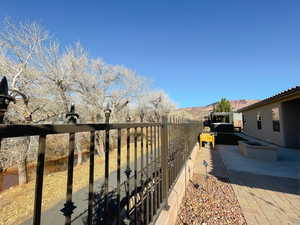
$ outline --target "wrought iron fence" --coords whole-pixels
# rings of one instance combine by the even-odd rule
[[[0,148],[2,139],[29,136],[39,136],[39,143],[37,161],[34,206],[32,221],[33,225],[40,225],[42,213],[42,200],[46,147],[47,136],[54,134],[68,134],[69,140],[67,176],[66,201],[61,211],[65,217],[65,225],[78,224],[77,219],[81,220],[80,224],[95,225],[106,225],[110,224],[117,225],[147,225],[155,222],[160,210],[168,208],[167,197],[181,170],[188,159],[195,144],[199,133],[202,128],[200,123],[187,123],[174,119],[169,120],[163,116],[161,123],[139,123],[109,124],[110,111],[108,108],[105,112],[106,123],[98,124],[75,124],[79,115],[75,113],[75,109],[73,105],[67,116],[69,124],[63,125],[44,124],[40,125],[0,125]],[[77,217],[72,219],[72,215],[76,207],[72,199],[73,195],[73,175],[75,151],[75,144],[76,133],[89,132],[89,188],[87,209]],[[95,147],[96,132],[103,132],[105,140],[104,180],[99,192],[95,190],[94,170],[95,162]],[[9,102],[14,100],[8,95],[7,82],[4,78],[0,83],[0,122],[1,124]],[[110,172],[110,142],[112,137],[116,139],[117,163],[115,176]],[[121,168],[121,154],[126,154],[126,168]],[[120,151],[124,142],[126,146],[126,153]],[[109,180],[115,180],[113,187],[109,188]],[[131,142],[133,142],[134,154],[131,155]],[[113,131],[117,135],[110,135]]]
[[[41,220],[41,213],[45,157],[46,151],[46,139],[48,135],[55,134],[69,134],[69,140],[67,181],[66,200],[64,207],[61,211],[65,217],[65,225],[73,223],[72,215],[76,207],[72,200],[73,188],[73,177],[75,142],[75,134],[81,132],[90,132],[89,159],[89,187],[88,202],[86,214],[80,217],[83,224],[148,224],[153,223],[161,210],[168,207],[167,198],[168,194],[176,180],[177,176],[187,160],[197,140],[201,127],[200,123],[183,123],[174,119],[168,121],[166,117],[163,118],[161,123],[141,123],[109,124],[109,114],[106,115],[106,123],[102,124],[75,124],[76,120],[76,114],[71,111],[70,120],[74,124],[60,125],[0,125],[0,139],[15,137],[28,136],[39,136],[39,142],[36,173],[36,181],[33,220],[33,225],[39,225]],[[104,182],[99,193],[95,191],[94,180],[95,132],[100,131],[105,132],[105,160],[104,165],[105,169]],[[110,134],[112,131],[116,132],[117,144],[117,169],[116,176],[111,177],[109,169]],[[126,154],[126,168],[121,169],[121,154]],[[116,179],[115,187],[109,189],[109,179]],[[130,149],[132,140],[134,144],[134,153],[132,156]],[[126,152],[121,152],[121,146],[126,142]],[[141,151],[139,155],[137,151]]]

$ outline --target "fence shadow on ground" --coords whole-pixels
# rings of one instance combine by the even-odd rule
[[[146,212],[147,208],[154,209],[153,203],[149,198],[153,199],[154,190],[157,190],[157,188],[161,187],[161,180],[159,179],[156,181],[151,178],[144,181],[142,185],[139,186],[135,189],[129,192],[129,197],[126,190],[121,191],[120,196],[119,196],[116,188],[106,194],[105,193],[104,185],[100,186],[99,191],[94,191],[93,203],[93,207],[92,220],[91,224],[96,225],[142,225],[146,224],[147,219],[147,215],[149,216]],[[88,225],[88,209],[85,209],[82,213],[72,220],[72,224],[81,225]],[[129,187],[126,181],[122,186],[126,189]],[[147,220],[151,220],[150,216]],[[107,206],[105,205],[107,200]]]

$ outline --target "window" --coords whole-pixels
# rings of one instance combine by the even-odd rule
[[[257,115],[257,129],[260,129],[258,130],[262,129],[262,118],[259,112]]]
[[[275,108],[272,109],[272,114],[273,130],[275,132],[280,132],[280,128],[279,113],[279,108],[277,107]]]

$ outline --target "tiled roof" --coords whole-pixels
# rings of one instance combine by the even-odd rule
[[[270,97],[258,102],[248,106],[242,108],[238,110],[238,112],[242,112],[245,111],[262,106],[263,105],[264,105],[278,101],[296,94],[300,94],[300,86],[296,86],[296,87],[291,88],[283,91]]]

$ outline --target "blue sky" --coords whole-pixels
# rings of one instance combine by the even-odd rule
[[[9,15],[13,21],[33,20],[39,22],[57,38],[62,44],[69,45],[77,41],[81,42],[88,50],[93,57],[101,57],[107,62],[113,64],[121,64],[134,69],[140,74],[150,77],[154,82],[153,87],[164,89],[180,107],[206,105],[216,101],[223,97],[230,99],[261,99],[272,95],[280,91],[300,84],[300,0],[253,0],[249,1],[241,0],[225,0],[165,1],[161,0],[141,1],[130,0],[126,1],[60,1],[56,0],[46,1],[31,1],[3,0],[0,4],[0,20]]]

